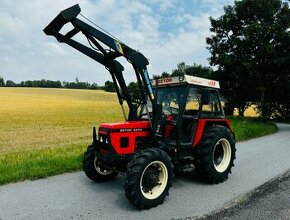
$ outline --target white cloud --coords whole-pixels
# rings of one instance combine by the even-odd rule
[[[179,2],[175,0],[147,0],[145,1],[144,2],[151,5],[156,8],[157,7],[160,11],[165,12],[163,11],[169,10],[175,7],[175,4]]]
[[[211,9],[197,14],[186,8],[186,2],[162,0],[100,0],[96,1],[84,0],[53,0],[49,1],[29,0],[25,1],[19,0],[0,0],[0,74],[6,79],[11,79],[17,81],[32,79],[74,80],[77,76],[80,80],[94,82],[101,84],[110,79],[110,75],[106,72],[102,66],[66,45],[58,43],[55,38],[45,35],[42,30],[60,11],[79,2],[82,9],[81,13],[119,38],[129,46],[142,52],[150,61],[149,69],[154,74],[158,74],[164,71],[170,71],[175,68],[177,63],[183,61],[192,64],[193,62],[207,64],[206,59],[209,55],[205,48],[205,38],[209,33],[209,16],[221,13],[221,4],[211,0],[203,0],[202,4],[208,7],[212,5]],[[127,80],[135,80],[131,65],[125,62],[125,58],[120,60],[126,69],[125,76]]]
[[[52,56],[56,55],[56,54],[60,56],[64,56],[68,54],[67,51],[65,51],[61,45],[56,42],[45,42],[42,47],[41,50],[42,51],[44,55],[48,56]]]

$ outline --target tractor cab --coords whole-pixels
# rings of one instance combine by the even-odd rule
[[[163,78],[158,79],[157,83],[153,81],[153,86],[157,87],[157,101],[158,105],[162,110],[162,121],[161,119],[159,134],[163,142],[171,146],[178,146],[191,148],[198,143],[197,137],[198,133],[197,130],[198,124],[209,120],[212,122],[215,121],[225,121],[225,117],[221,102],[221,100],[218,89],[219,89],[219,82],[214,80],[210,80],[198,77],[187,75],[184,76]],[[142,118],[146,119],[145,109],[143,108],[140,114]]]

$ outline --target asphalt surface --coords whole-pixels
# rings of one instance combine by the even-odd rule
[[[186,220],[198,218],[203,215],[223,208],[228,205],[237,203],[242,196],[252,191],[263,184],[287,171],[290,167],[290,125],[279,124],[280,131],[275,134],[237,144],[237,158],[232,173],[226,182],[216,185],[210,185],[202,183],[193,173],[187,173],[181,176],[177,176],[174,181],[169,195],[163,204],[149,210],[141,211],[136,209],[127,201],[122,188],[123,180],[121,175],[115,181],[98,184],[93,182],[86,178],[83,172],[65,174],[35,181],[29,181],[12,184],[0,187],[0,219],[111,219],[175,219]]]
[[[241,198],[239,203],[231,207],[221,209],[216,212],[207,215],[199,219],[206,220],[217,220],[215,219],[224,220],[249,219],[250,220],[254,219],[257,220],[290,220],[290,169],[289,171],[275,179],[264,184]]]

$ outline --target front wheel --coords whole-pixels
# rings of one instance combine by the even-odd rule
[[[117,172],[114,171],[104,167],[100,162],[96,156],[95,153],[94,149],[94,145],[90,145],[87,149],[87,150],[84,154],[83,165],[83,169],[87,177],[96,182],[99,182],[111,180],[117,175]]]
[[[125,175],[125,180],[124,187],[126,196],[131,203],[137,207],[143,209],[148,209],[162,203],[167,195],[169,194],[169,190],[172,185],[173,173],[173,166],[171,162],[171,159],[163,150],[155,148],[145,150],[141,153],[135,156],[128,166],[128,169]]]
[[[195,164],[196,170],[207,182],[215,183],[219,183],[225,181],[228,177],[229,173],[231,173],[231,169],[234,165],[235,153],[236,152],[235,143],[233,136],[229,129],[224,126],[216,125],[208,128],[204,133],[203,137],[199,146],[196,153],[196,158],[197,160]]]

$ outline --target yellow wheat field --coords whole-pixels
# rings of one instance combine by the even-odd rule
[[[118,104],[116,94],[102,91],[92,90],[49,89],[39,88],[0,88],[0,154],[31,149],[45,149],[83,146],[87,145],[91,142],[92,132],[92,127],[104,122],[123,121],[122,113]],[[245,116],[256,116],[255,110],[251,107],[245,111]]]
[[[122,114],[115,94],[102,91],[90,90],[49,89],[39,88],[0,88],[0,154],[10,152],[20,151],[28,149],[59,148],[84,145],[90,144],[92,135],[92,126],[98,126],[101,122],[123,121]]]
[[[255,109],[257,106],[253,104],[253,105],[250,106],[245,110],[244,115],[246,117],[258,117],[259,115],[256,111]],[[238,116],[238,109],[235,109],[234,111],[234,115],[237,116]]]

